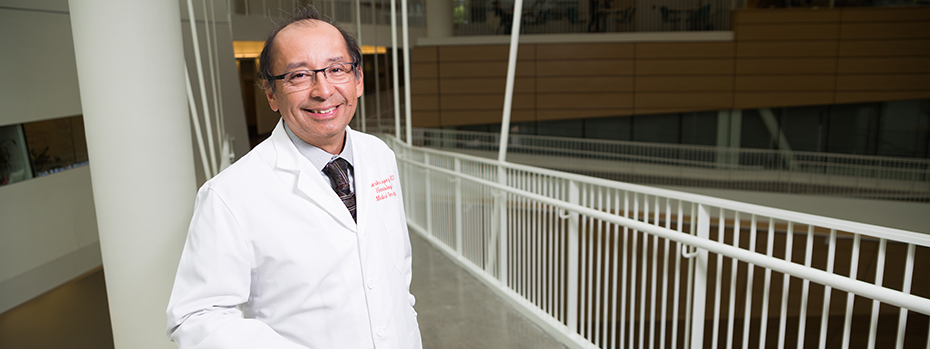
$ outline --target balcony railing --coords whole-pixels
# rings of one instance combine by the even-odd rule
[[[653,185],[684,186],[819,195],[826,195],[906,201],[930,201],[930,160],[805,152],[665,144],[522,135],[515,134],[510,136],[507,161],[528,165],[635,183]],[[414,144],[451,150],[489,158],[497,158],[500,135],[492,133],[430,129],[415,129]]]
[[[915,277],[930,271],[930,235],[915,233],[707,197],[570,174],[433,149],[407,146],[389,136],[387,141],[397,153],[409,226],[488,284],[553,335],[576,348],[735,348],[866,347],[927,347],[930,279]]]

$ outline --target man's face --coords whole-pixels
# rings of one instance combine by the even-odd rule
[[[282,80],[273,81],[276,86],[274,94],[270,89],[266,89],[266,96],[272,109],[278,110],[292,131],[303,140],[332,154],[339,154],[343,145],[345,128],[351,120],[357,107],[357,100],[364,92],[362,79],[353,77],[347,82],[338,84],[329,83],[321,71],[316,77],[315,83],[309,88],[301,91],[287,91]],[[343,37],[337,29],[328,23],[315,20],[292,23],[277,34],[273,49],[275,53],[271,66],[273,75],[278,75],[297,70],[311,70],[322,69],[337,63],[352,63]]]

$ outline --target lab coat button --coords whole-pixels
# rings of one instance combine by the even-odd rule
[[[378,328],[377,326],[376,332],[377,336],[382,337],[384,336],[385,332],[384,328],[383,326],[379,326]]]
[[[371,289],[375,288],[374,287],[374,283],[373,279],[368,279],[367,283],[366,283],[368,288]]]

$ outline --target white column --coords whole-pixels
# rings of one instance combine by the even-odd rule
[[[426,4],[427,17],[427,37],[449,37],[453,36],[453,24],[452,20],[453,14],[452,0],[428,0]]]
[[[196,189],[188,107],[185,94],[184,63],[179,3],[175,1],[137,1],[109,0],[88,1],[70,0],[69,5],[93,188],[115,348],[177,348],[166,337],[166,306],[191,213]]]

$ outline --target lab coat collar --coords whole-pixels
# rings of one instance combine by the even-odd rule
[[[347,229],[353,232],[358,232],[358,226],[338,196],[323,178],[321,173],[304,157],[300,154],[295,145],[291,142],[284,129],[283,119],[281,119],[273,131],[270,138],[275,150],[275,167],[279,170],[289,172],[296,175],[295,189],[297,193],[321,208]],[[347,126],[347,138],[351,132]],[[357,152],[357,147],[352,150]]]

